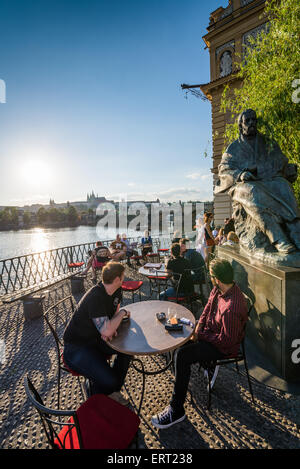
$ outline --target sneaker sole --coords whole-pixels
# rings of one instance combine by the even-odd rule
[[[183,415],[182,417],[174,421],[169,424],[165,425],[162,425],[158,423],[154,423],[152,420],[153,427],[154,426],[159,429],[165,429],[170,427],[182,421],[186,418],[186,415]]]

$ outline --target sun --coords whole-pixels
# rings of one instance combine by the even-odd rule
[[[39,159],[29,159],[22,165],[21,170],[21,177],[24,183],[33,186],[44,185],[50,182],[51,178],[51,171],[49,165],[43,161]]]

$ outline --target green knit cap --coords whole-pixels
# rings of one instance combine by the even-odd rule
[[[209,267],[210,271],[214,277],[215,277],[220,281],[225,284],[229,284],[233,283],[234,276],[234,272],[232,267],[229,261],[220,259],[216,259],[211,262]]]

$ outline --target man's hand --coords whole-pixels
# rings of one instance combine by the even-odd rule
[[[198,336],[195,331],[194,332],[190,339],[191,341],[196,342],[198,341]]]
[[[130,311],[127,310],[122,308],[119,312],[122,314],[122,318],[124,318],[124,316],[130,318],[130,313],[131,315]]]
[[[204,324],[201,324],[198,320],[197,326],[196,324],[195,332],[194,332],[197,337],[198,335],[198,333],[203,331],[204,327]]]
[[[249,171],[245,171],[241,174],[240,179],[243,182],[251,180],[255,180],[256,179],[254,175]]]
[[[117,331],[115,331],[113,335],[112,333],[112,336],[107,336],[102,334],[101,337],[104,341],[108,342],[108,341],[112,340],[112,338],[117,336]]]

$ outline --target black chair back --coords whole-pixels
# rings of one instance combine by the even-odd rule
[[[46,322],[54,338],[56,345],[58,355],[60,358],[61,348],[63,345],[63,341],[62,336],[70,318],[70,316],[63,316],[63,314],[56,311],[60,305],[68,303],[70,304],[72,314],[74,313],[75,309],[74,301],[72,295],[70,295],[57,302],[45,311],[44,316]]]
[[[56,410],[48,408],[45,406],[38,392],[32,383],[29,377],[25,375],[24,384],[26,394],[30,402],[35,408],[39,414],[48,441],[52,449],[59,449],[59,447],[55,441],[56,440],[58,441],[61,449],[65,449],[65,441],[69,434],[75,426],[80,447],[82,449],[82,438],[76,411],[72,410]],[[69,426],[68,430],[65,434],[63,442],[59,437],[59,433],[63,426]],[[71,416],[73,421],[71,423],[70,421]]]
[[[72,295],[70,295],[57,302],[45,311],[44,318],[51,332],[55,342],[56,348],[57,359],[58,373],[58,392],[57,401],[58,409],[60,406],[60,392],[61,370],[68,372],[71,371],[65,367],[62,362],[63,339],[63,335],[66,327],[70,318],[70,314],[64,315],[57,311],[60,305],[67,305],[69,303],[72,315],[75,309],[74,301]]]

